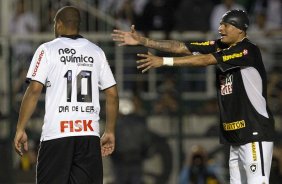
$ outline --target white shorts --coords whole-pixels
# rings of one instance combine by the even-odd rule
[[[231,146],[230,149],[229,167],[230,171],[230,184],[269,184],[269,179],[273,150],[273,142],[254,142],[243,145],[237,146]]]

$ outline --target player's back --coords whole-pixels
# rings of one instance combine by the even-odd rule
[[[75,38],[60,37],[41,45],[38,49],[33,59],[32,65],[28,75],[41,82],[46,85],[46,98],[44,123],[41,139],[47,140],[66,136],[89,135],[99,135],[99,124],[98,124],[100,108],[99,99],[99,88],[104,89],[116,84],[113,77],[103,51],[97,46],[86,39],[81,37]]]

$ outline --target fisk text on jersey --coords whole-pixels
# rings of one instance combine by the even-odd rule
[[[94,131],[93,127],[91,126],[92,122],[92,120],[65,120],[60,122],[60,132],[64,133],[65,132],[81,132]]]

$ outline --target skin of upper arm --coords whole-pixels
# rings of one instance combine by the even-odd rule
[[[109,97],[112,98],[110,97],[114,98],[118,98],[118,94],[116,85],[113,86],[104,90],[104,92],[106,96],[107,99]]]
[[[152,48],[163,51],[171,53],[182,54],[186,54],[184,55],[192,54],[186,46],[184,42],[182,42],[174,40],[154,40],[146,38],[143,39],[146,41],[142,41],[143,45],[145,45],[147,47]]]
[[[182,54],[191,54],[191,52],[187,47],[184,42],[180,42],[179,45],[179,53]]]
[[[43,88],[43,84],[39,82],[35,81],[31,81],[28,88],[29,88],[28,92],[35,95],[41,94],[41,92]]]
[[[29,85],[23,98],[20,110],[19,118],[17,126],[18,127],[24,128],[26,125],[26,124],[34,111],[42,90],[44,85],[39,82],[35,81],[31,81],[31,82]]]
[[[200,55],[195,55],[183,57],[177,58],[176,57],[174,65],[179,66],[187,66],[198,67],[202,67],[210,65],[214,65],[217,64],[216,58],[211,54],[204,54]]]
[[[119,101],[117,87],[116,85],[115,85],[111,87],[104,90],[104,91],[106,98],[106,122],[105,131],[108,132],[114,133],[115,129],[115,126],[118,113],[119,105]]]
[[[199,59],[201,65],[202,63],[204,66],[213,65],[217,64],[217,61],[215,57],[211,54],[205,54],[204,56],[203,54],[201,59]],[[199,57],[201,57],[201,56],[200,54]]]

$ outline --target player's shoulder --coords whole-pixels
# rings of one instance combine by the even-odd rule
[[[92,42],[87,39],[84,39],[88,41],[89,47],[92,47],[90,48],[97,50],[95,51],[103,52],[102,48],[97,45],[96,43]]]
[[[97,54],[95,55],[98,56],[100,58],[105,58],[105,53],[103,49],[95,43],[88,40],[89,42],[89,46],[88,47],[92,52],[93,53]]]
[[[42,43],[41,46],[46,47],[44,48],[49,48],[57,44],[59,44],[59,40],[60,39],[56,38],[52,40],[47,42]]]
[[[247,38],[246,37],[245,42],[246,44],[252,47],[253,47],[257,48],[258,46],[253,42]]]
[[[251,50],[259,50],[258,46],[247,38],[245,38],[240,44],[243,46],[241,47],[247,48]]]

